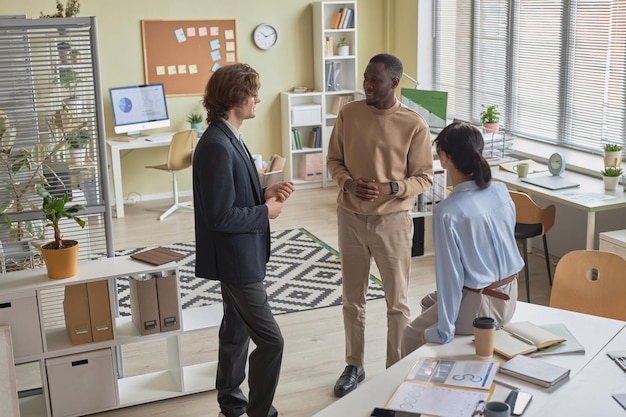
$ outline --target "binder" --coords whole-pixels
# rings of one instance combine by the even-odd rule
[[[160,328],[161,332],[171,331],[180,329],[180,317],[179,300],[177,288],[177,275],[171,275],[166,277],[159,277],[152,280],[156,282]]]
[[[112,315],[110,305],[108,282],[105,280],[100,280],[87,283],[87,292],[88,298],[92,337],[94,342],[98,342],[113,339]]]
[[[140,280],[129,278],[130,290],[130,300],[132,321],[142,336],[160,332],[159,319],[159,315],[156,282],[155,279]]]
[[[86,282],[81,284],[69,285],[65,286],[64,293],[64,300],[63,302],[66,330],[70,338],[72,345],[76,345],[80,344],[89,343],[93,341],[90,316],[88,295]]]

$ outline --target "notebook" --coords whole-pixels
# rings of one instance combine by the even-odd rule
[[[550,387],[562,381],[568,377],[570,373],[570,369],[547,362],[541,359],[533,358],[522,355],[518,355],[503,364],[500,369],[501,373],[515,377],[543,387]]]
[[[521,181],[527,183],[548,189],[553,190],[559,190],[563,189],[579,187],[580,185],[579,183],[573,182],[565,179],[559,176],[551,176],[539,176],[533,177],[521,178]]]
[[[496,331],[494,349],[496,353],[508,359],[520,354],[525,354],[535,352],[566,341],[565,337],[553,332],[546,328],[527,321],[520,322],[511,323]]]

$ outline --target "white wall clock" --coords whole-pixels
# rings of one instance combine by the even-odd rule
[[[548,161],[548,169],[551,174],[555,176],[559,176],[565,171],[566,165],[565,159],[562,153],[556,152],[551,155]]]
[[[267,23],[263,23],[258,25],[253,32],[253,40],[256,46],[261,49],[267,50],[275,46],[277,41],[278,34],[277,29],[273,26]]]

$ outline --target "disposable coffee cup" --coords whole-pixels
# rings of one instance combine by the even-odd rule
[[[494,346],[496,326],[494,319],[489,317],[476,317],[473,322],[475,346],[475,350],[476,356],[480,359],[488,359],[492,357],[494,352]]]
[[[507,403],[494,401],[495,402],[489,402],[485,404],[483,415],[485,417],[511,417],[511,411],[510,407]]]
[[[527,163],[520,163],[516,165],[515,164],[514,169],[517,173],[519,178],[524,178],[528,176],[529,168],[529,164]]]

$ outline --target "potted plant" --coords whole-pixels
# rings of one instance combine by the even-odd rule
[[[483,126],[485,133],[491,133],[499,131],[499,118],[501,114],[496,105],[488,105],[490,106],[480,105],[483,109],[480,115],[480,120]]]
[[[65,136],[65,140],[69,148],[70,156],[69,163],[75,165],[84,165],[87,152],[87,148],[91,140],[91,135],[84,125],[79,128],[66,133]]]
[[[617,167],[621,166],[622,158],[622,146],[617,144],[609,143],[604,144],[604,167]]]
[[[84,206],[76,204],[68,207],[69,196],[66,191],[62,197],[55,197],[48,192],[41,184],[36,185],[37,192],[42,198],[42,210],[46,221],[45,226],[52,227],[54,234],[54,240],[45,244],[41,245],[41,253],[47,269],[49,278],[56,279],[68,278],[77,274],[78,254],[78,242],[74,240],[63,240],[59,224],[62,218],[66,218],[74,221],[83,229],[85,225],[85,221],[77,217],[77,213],[85,208]]]
[[[69,96],[63,100],[64,106],[70,111],[75,114],[81,113],[82,101],[77,96],[77,89],[81,79],[80,75],[75,69],[62,67],[63,68],[59,68],[59,84],[68,92]]]
[[[620,177],[623,172],[623,168],[611,167],[606,167],[601,173],[603,177],[604,186],[605,190],[612,191],[616,190]]]
[[[348,56],[349,54],[349,45],[345,37],[341,37],[337,43],[337,47],[338,55],[341,56]]]
[[[40,12],[40,18],[53,18],[74,17],[79,13],[80,9],[80,0],[68,0],[65,6],[59,1],[61,0],[56,0],[56,13],[52,14],[45,14],[42,12]]]
[[[198,133],[198,137],[200,137],[202,133],[202,126],[203,118],[202,114],[193,112],[187,115],[187,120],[190,124],[192,129],[196,129]]]

